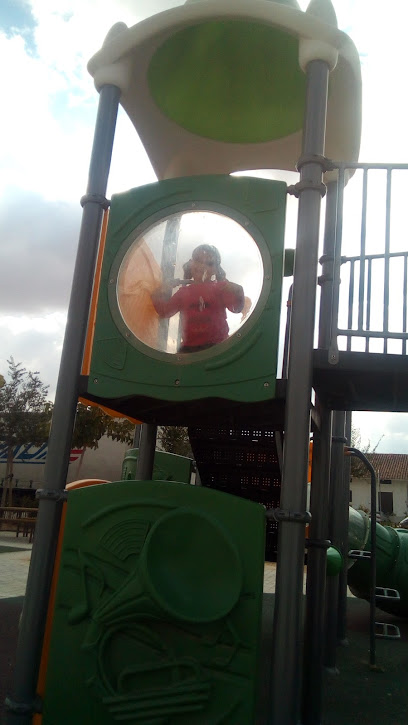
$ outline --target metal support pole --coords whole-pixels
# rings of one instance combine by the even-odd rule
[[[133,444],[133,448],[139,448],[140,446],[141,431],[142,425],[140,424],[136,424],[134,434]]]
[[[326,570],[328,539],[328,519],[327,515],[329,498],[330,462],[332,427],[332,414],[326,408],[319,406],[321,426],[314,434],[311,493],[311,512],[312,518],[309,529],[307,564],[307,577],[304,660],[303,721],[304,725],[320,725],[322,705],[322,682],[325,641],[325,614]]]
[[[333,294],[339,294],[338,289],[334,290],[334,272],[337,218],[337,181],[330,181],[327,186],[325,224],[323,254],[320,260],[322,267],[322,273],[319,279],[321,291],[320,304],[319,325],[318,348],[328,349],[330,345],[332,337],[332,314]]]
[[[335,265],[340,253],[335,246],[341,241],[336,239],[337,217],[342,214],[342,209],[337,208],[338,184],[337,180],[329,182],[327,188],[325,229],[323,255],[321,259],[322,267],[322,274],[320,278],[321,292],[319,326],[319,348],[329,349],[333,336],[332,324],[337,324],[337,319],[333,320],[333,300],[336,295],[336,310],[338,307],[339,283],[339,275],[335,273]],[[341,551],[345,562],[347,553],[346,548],[348,529],[348,518],[345,523],[342,504],[344,496],[343,488],[344,452],[344,426],[345,414],[339,410],[332,414],[333,434],[333,441],[328,442],[332,446],[330,472],[329,501],[329,522],[328,537]],[[326,620],[326,642],[325,665],[335,671],[336,663],[339,577],[330,577],[327,583]]]
[[[339,576],[338,624],[337,622],[338,632],[338,643],[347,644],[347,589],[348,585],[347,578],[347,567],[345,566]],[[351,461],[350,457],[346,457],[344,461],[343,470],[343,496],[341,504],[341,508],[343,520],[343,528],[346,533],[345,540],[345,544],[346,550],[344,556],[346,557],[348,553],[348,534],[349,518]],[[352,412],[345,412],[345,437],[349,447],[351,444],[351,436]]]
[[[312,374],[312,355],[314,331],[322,173],[322,159],[312,157],[323,155],[324,150],[329,69],[327,63],[313,60],[307,67],[306,107],[302,150],[305,160],[301,167],[299,190],[299,207],[290,340],[289,367],[285,423],[285,445],[281,494],[281,507],[285,512],[306,512],[308,455]],[[304,524],[294,523],[289,520],[280,522],[279,529],[273,642],[272,649],[271,715],[270,722],[274,725],[297,725],[299,719],[301,680],[302,605],[305,534]]]
[[[329,537],[332,543],[340,550],[343,557],[343,567],[347,568],[348,538],[348,515],[346,521],[343,512],[344,490],[344,451],[345,439],[344,435],[345,413],[341,411],[335,411],[333,415],[333,435],[330,480],[330,500]],[[326,641],[325,666],[332,671],[336,671],[336,656],[338,640],[338,612],[339,590],[339,576],[329,578],[327,585],[327,618]]]
[[[23,611],[18,642],[13,694],[6,701],[9,725],[29,725],[32,720],[39,664],[40,660],[62,505],[61,494],[65,486],[78,396],[78,385],[86,334],[96,258],[99,241],[103,210],[106,205],[105,196],[110,165],[120,92],[117,87],[108,85],[101,88],[86,196],[82,200],[83,214],[58,381],[44,477],[44,487],[41,497]]]
[[[287,379],[288,366],[289,360],[289,343],[291,320],[291,313],[293,290],[293,285],[291,285],[289,290],[287,304],[287,314],[285,332],[284,347],[283,351],[282,372],[282,379]]]
[[[141,432],[139,453],[136,470],[135,480],[151,480],[153,475],[154,459],[157,434],[157,426],[145,423],[141,427]]]

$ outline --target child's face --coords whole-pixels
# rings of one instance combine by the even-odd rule
[[[192,277],[195,281],[205,281],[211,279],[215,272],[215,261],[213,257],[210,253],[203,251],[198,251],[193,253],[190,265]]]

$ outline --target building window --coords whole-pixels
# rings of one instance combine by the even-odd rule
[[[349,494],[349,502],[351,505],[352,501],[352,492],[350,489]]]
[[[393,482],[392,481],[391,479],[380,479],[380,483],[381,485],[384,484],[389,485]]]
[[[382,513],[387,514],[393,514],[393,492],[380,492],[379,497],[379,508]]]

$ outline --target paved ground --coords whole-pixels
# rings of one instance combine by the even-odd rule
[[[16,537],[15,532],[8,532],[0,531],[0,598],[7,598],[16,597],[24,595],[26,586],[26,582],[30,560],[32,545],[28,543],[28,538],[20,536]],[[276,564],[271,562],[265,562],[264,585],[264,592],[272,594],[275,590]]]
[[[27,576],[30,560],[32,545],[28,543],[28,539],[22,536],[16,537],[15,532],[11,532],[0,531],[0,599],[22,596],[25,592]]]

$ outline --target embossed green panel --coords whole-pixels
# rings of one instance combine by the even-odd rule
[[[254,718],[263,580],[264,510],[260,505],[212,490],[165,482],[117,482],[103,486],[89,487],[70,492],[44,702],[44,725],[88,725],[93,722],[104,725],[118,721],[148,725],[252,725]]]

